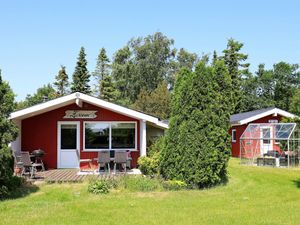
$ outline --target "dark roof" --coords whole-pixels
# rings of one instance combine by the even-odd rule
[[[275,109],[275,107],[268,107],[270,108],[266,108],[252,111],[241,113],[235,114],[230,116],[230,123],[233,124],[238,123],[243,120],[251,117],[259,115],[259,114],[267,112],[273,109]]]

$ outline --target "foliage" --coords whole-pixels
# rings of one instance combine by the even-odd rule
[[[153,143],[149,143],[150,146],[148,147],[147,152],[148,156],[152,157],[154,155],[157,153],[161,152],[165,145],[164,140],[165,142],[165,136],[161,136],[157,138],[156,138]]]
[[[100,180],[96,180],[89,183],[88,188],[88,192],[95,194],[108,194],[109,192],[109,184],[105,181],[107,180],[102,179]]]
[[[177,180],[167,180],[169,181],[165,181],[164,180],[163,185],[166,190],[180,190],[185,189],[187,188],[187,184],[183,181]]]
[[[158,174],[159,172],[159,153],[156,153],[151,156],[152,157],[145,156],[139,157],[138,162],[139,168],[144,175],[148,175],[152,176]]]
[[[224,62],[220,60],[211,66],[207,66],[204,62],[199,62],[194,73],[185,69],[180,72],[176,83],[172,100],[172,109],[170,122],[166,137],[166,144],[161,153],[160,171],[164,178],[171,180],[173,179],[185,181],[188,185],[201,188],[215,185],[227,179],[227,172],[226,168],[230,152],[228,128],[229,130],[229,118],[232,110],[230,102],[232,89],[230,76]]]
[[[68,89],[67,89],[69,84],[68,80],[68,76],[66,72],[65,66],[61,66],[61,68],[55,78],[57,80],[54,83],[55,88],[56,86],[56,92],[58,97],[60,97],[66,95],[68,93]]]
[[[17,107],[18,109],[22,109],[28,107],[44,102],[48,100],[52,100],[52,99],[56,98],[56,92],[54,88],[53,88],[51,84],[47,84],[42,87],[37,89],[36,93],[32,95],[27,95],[24,101],[19,102]]]
[[[154,91],[151,92],[146,90],[147,89],[142,89],[138,96],[137,95],[137,99],[135,102],[132,106],[133,109],[141,111],[157,117],[163,119],[168,119],[170,115],[170,107],[171,95],[169,91],[165,82],[161,82]]]
[[[0,69],[0,199],[6,195],[16,187],[11,185],[14,181],[13,174],[13,162],[12,151],[8,145],[17,138],[18,130],[14,124],[9,118],[10,115],[14,110],[16,106],[14,99],[15,96],[8,83],[2,80],[1,71]]]
[[[152,92],[157,87],[160,82],[169,80],[169,78],[174,76],[170,74],[174,58],[177,51],[173,47],[174,41],[168,38],[158,31],[157,33],[143,38],[141,37],[135,39],[131,39],[126,46],[115,53],[112,65],[112,73],[113,77],[116,82],[116,87],[121,94],[120,99],[126,99],[130,102],[135,102],[136,98],[143,88],[148,91]]]
[[[81,47],[78,58],[77,57],[77,62],[74,73],[73,74],[73,81],[71,85],[71,91],[74,92],[79,92],[87,94],[90,94],[91,92],[89,84],[90,79],[90,75],[87,68],[87,64],[86,55],[84,47]]]
[[[104,79],[105,77],[110,75],[110,61],[107,55],[106,56],[106,52],[105,48],[101,48],[101,49],[97,58],[96,67],[95,71],[93,73],[94,78],[95,76],[96,82],[96,89],[97,95],[101,97],[101,95],[103,91],[103,85],[101,85],[101,83]]]
[[[122,177],[123,181],[124,189],[134,192],[141,192],[158,191],[163,189],[162,184],[160,180],[156,178],[152,178],[145,176],[135,175],[137,176],[132,175],[130,176],[126,176]]]
[[[228,40],[227,47],[223,52],[224,54],[223,58],[226,65],[232,81],[232,96],[233,112],[239,112],[241,111],[240,106],[242,96],[241,87],[242,77],[243,75],[248,73],[248,69],[249,65],[248,63],[243,63],[248,57],[248,55],[241,53],[240,52],[243,46],[243,43],[238,42],[231,38],[231,39]]]
[[[100,97],[102,99],[111,102],[116,102],[117,98],[118,98],[119,94],[115,87],[110,75],[107,75],[101,80],[100,85],[100,90],[101,88]]]

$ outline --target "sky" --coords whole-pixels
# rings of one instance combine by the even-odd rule
[[[249,54],[248,61],[251,65],[251,72],[255,71],[259,63],[265,63],[267,68],[271,68],[273,64],[282,61],[293,63],[300,63],[300,31],[299,27],[300,19],[300,1],[294,0],[277,1],[259,0],[246,1],[236,0],[214,0],[210,1],[194,0],[151,0],[126,0],[97,1],[87,0],[50,0],[46,1],[20,0],[0,1],[0,65],[3,79],[9,82],[19,101],[25,98],[27,94],[32,94],[40,87],[48,83],[52,83],[61,65],[65,65],[70,78],[73,73],[80,47],[84,46],[86,50],[89,70],[93,72],[100,47],[105,47],[110,58],[119,49],[125,46],[128,41],[134,37],[145,36],[160,31],[170,38],[174,39],[176,49],[182,48],[199,54],[206,53],[211,53],[215,50],[220,53],[224,49],[229,38],[233,38],[245,44],[242,52]]]

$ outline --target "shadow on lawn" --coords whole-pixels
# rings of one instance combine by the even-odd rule
[[[2,198],[0,198],[0,202],[2,201],[15,199],[20,198],[26,197],[27,196],[38,191],[39,189],[39,187],[29,182],[25,182],[27,183],[24,183],[19,187],[14,190],[11,190],[7,196]]]
[[[292,181],[297,188],[300,188],[300,179],[298,180],[292,180]]]

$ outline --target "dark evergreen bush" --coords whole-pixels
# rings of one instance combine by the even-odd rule
[[[165,179],[172,180],[180,180],[185,182],[190,186],[199,188],[208,187],[218,184],[227,179],[227,163],[230,155],[229,136],[228,132],[229,126],[229,119],[232,105],[230,101],[231,95],[231,80],[227,70],[223,61],[216,61],[213,65],[207,66],[204,62],[200,62],[197,66],[195,72],[186,70],[182,70],[178,75],[172,99],[172,109],[169,129],[166,135],[165,145],[161,152],[160,172]]]

